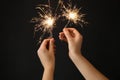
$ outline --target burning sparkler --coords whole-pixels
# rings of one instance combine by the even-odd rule
[[[35,8],[39,10],[38,15],[39,13],[39,16],[32,19],[32,22],[36,23],[35,27],[35,31],[39,31],[40,30],[44,33],[40,36],[40,40],[39,41],[41,42],[43,38],[45,33],[48,32],[50,33],[50,37],[51,37],[53,36],[52,31],[56,24],[56,20],[60,18],[58,17],[65,17],[65,21],[67,19],[68,21],[66,25],[64,26],[67,27],[69,23],[80,24],[82,26],[81,22],[82,23],[84,23],[83,16],[84,18],[84,13],[83,15],[80,11],[81,8],[77,9],[79,8],[76,8],[76,6],[72,6],[72,3],[69,4],[68,2],[68,5],[67,6],[63,4],[65,3],[61,0],[58,1],[58,4],[53,14],[53,10],[52,12],[51,7],[50,0],[48,0],[48,5],[41,4],[37,7]],[[62,13],[57,13],[59,12],[58,9],[61,10]],[[68,1],[70,2],[72,1]]]
[[[75,6],[72,7],[72,3],[69,3],[67,6],[67,7],[63,4],[62,3],[63,8],[62,11],[63,11],[62,16],[66,17],[66,18],[68,21],[66,25],[64,26],[67,27],[70,22],[76,24],[80,24],[82,28],[82,24],[85,23],[84,19],[83,19],[85,15],[86,14],[83,14],[80,12],[81,8],[77,9],[79,8],[75,8],[77,7]],[[70,0],[70,2],[71,2],[71,1]]]
[[[38,14],[39,16],[32,19],[32,22],[35,23],[36,23],[35,26],[35,32],[40,30],[43,31],[43,34],[40,36],[39,41],[40,44],[46,32],[47,32],[51,35],[48,36],[52,37],[53,36],[52,31],[55,26],[55,23],[57,18],[53,16],[50,5],[50,0],[48,0],[48,5],[41,4],[36,7],[37,10],[39,10]]]
[[[53,17],[50,15],[45,15],[43,20],[41,21],[41,25],[46,29],[52,29],[54,26],[55,21],[55,17]]]

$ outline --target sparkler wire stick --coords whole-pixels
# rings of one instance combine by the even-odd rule
[[[65,28],[67,28],[67,27],[70,22],[70,20],[68,20],[67,25],[66,23]]]
[[[41,43],[45,34],[46,33],[44,33],[40,36],[38,44],[39,43]]]

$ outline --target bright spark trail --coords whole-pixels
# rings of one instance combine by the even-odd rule
[[[56,8],[54,14],[53,11],[51,9],[51,2],[52,1],[48,0],[48,4],[41,4],[36,7],[37,10],[39,10],[38,14],[39,16],[32,19],[32,22],[35,23],[36,23],[35,26],[35,32],[40,30],[44,33],[40,36],[39,42],[41,43],[41,42],[43,38],[45,33],[48,32],[49,32],[51,38],[53,36],[52,31],[56,24],[56,21],[61,17],[65,17],[65,20],[69,20],[68,21],[65,25],[66,28],[68,25],[68,24],[73,23],[77,25],[78,24],[80,24],[82,26],[83,23],[85,23],[84,19],[83,19],[85,15],[86,14],[82,14],[80,11],[80,7],[79,9],[75,7],[77,6],[76,5],[72,6],[72,3],[68,3],[67,6],[63,4],[65,3],[61,0],[58,1],[58,4]],[[61,14],[57,13],[60,12],[57,10],[61,10],[62,13]],[[69,2],[71,2],[70,0]]]

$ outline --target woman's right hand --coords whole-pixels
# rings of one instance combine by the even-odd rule
[[[81,34],[74,28],[64,28],[62,33],[61,31],[59,34],[59,39],[64,41],[68,42],[69,54],[70,58],[71,58],[75,56],[80,55],[81,51],[82,42],[83,38]],[[78,55],[78,53],[79,53],[79,54]]]

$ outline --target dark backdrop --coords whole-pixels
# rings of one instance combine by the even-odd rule
[[[36,40],[33,36],[33,24],[30,23],[31,18],[35,16],[36,15],[35,6],[41,2],[45,1],[47,0],[5,0],[1,2],[1,11],[0,13],[2,13],[1,18],[2,25],[1,30],[1,52],[1,56],[0,60],[2,61],[1,64],[1,70],[0,72],[2,73],[1,77],[5,80],[41,80],[43,69],[39,60],[36,52],[38,48],[38,46],[36,46]],[[88,25],[81,29],[79,26],[75,26],[82,34],[84,38],[83,45],[83,54],[95,67],[112,80],[119,80],[119,72],[120,68],[119,62],[118,41],[119,36],[118,32],[119,28],[118,23],[119,25],[118,4],[118,0],[74,0],[75,2],[77,1],[78,5],[82,7],[82,11],[87,14],[86,15],[86,19],[89,23]],[[62,23],[58,23],[58,27],[54,29],[53,33],[56,41],[56,63],[55,76],[55,80],[85,80],[82,76],[78,71],[72,62],[69,60],[67,52],[68,52],[66,43],[62,42],[58,39],[58,34],[61,30],[62,32],[63,27]],[[56,0],[52,0],[52,4],[56,5],[55,4]]]

